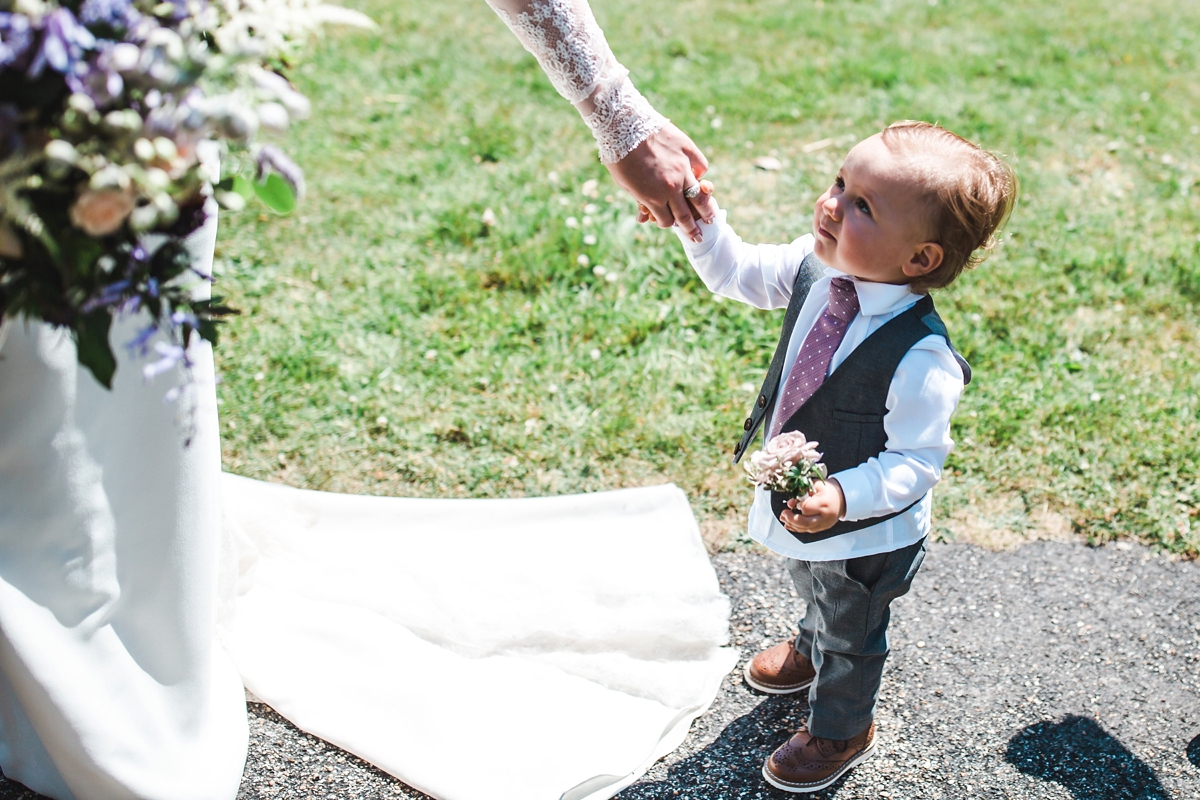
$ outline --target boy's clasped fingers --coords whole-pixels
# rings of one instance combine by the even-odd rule
[[[815,533],[826,530],[838,522],[845,510],[845,500],[840,486],[835,480],[818,482],[810,493],[802,498],[794,498],[788,501],[788,508],[780,513],[780,522],[790,531],[797,533]]]

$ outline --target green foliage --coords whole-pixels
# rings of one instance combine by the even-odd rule
[[[685,488],[707,531],[741,528],[750,493],[728,457],[774,346],[781,315],[714,300],[688,267],[673,234],[633,224],[633,208],[598,165],[589,133],[501,23],[475,2],[392,3],[370,0],[360,7],[382,25],[377,34],[330,37],[296,77],[318,113],[288,136],[287,149],[306,170],[311,196],[290,218],[227,215],[219,239],[220,286],[246,314],[227,325],[219,359],[225,464],[236,472],[321,489],[429,496],[504,496],[584,491],[671,480]],[[1183,0],[985,0],[930,5],[929,0],[687,2],[669,20],[627,0],[610,0],[594,8],[638,86],[706,151],[720,202],[747,241],[785,241],[809,231],[811,206],[851,144],[897,118],[932,119],[1007,156],[1020,173],[1024,191],[1002,246],[984,266],[935,298],[954,338],[977,372],[955,419],[956,447],[937,495],[941,523],[1000,496],[1028,522],[1043,513],[1059,514],[1094,541],[1129,535],[1184,554],[1200,551],[1200,346],[1197,336],[1200,139],[1200,6]],[[781,171],[757,171],[751,163],[761,154],[779,157]]]
[[[296,197],[290,185],[280,176],[273,172],[266,175],[263,180],[252,182],[254,192],[267,207],[279,214],[289,214],[296,208]]]
[[[102,309],[82,317],[79,325],[75,332],[79,362],[91,372],[99,383],[111,390],[116,367],[116,362],[108,336],[112,318],[108,311]]]

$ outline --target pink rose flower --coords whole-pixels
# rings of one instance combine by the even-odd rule
[[[809,442],[803,434],[797,431],[782,434],[770,440],[763,450],[753,452],[744,466],[751,481],[757,485],[773,490],[795,492],[808,490],[814,480],[824,480],[826,473],[824,465],[818,463],[822,455],[816,448],[818,442]]]
[[[795,431],[780,434],[769,441],[766,446],[765,453],[769,454],[783,463],[794,465],[806,460],[814,463],[820,460],[822,454],[817,451],[817,441],[807,441],[803,433]]]
[[[89,190],[80,195],[70,210],[71,223],[89,235],[95,237],[106,236],[118,230],[135,207],[133,198],[126,192],[114,189]]]

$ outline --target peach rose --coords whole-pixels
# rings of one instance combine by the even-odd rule
[[[20,258],[23,254],[23,250],[21,242],[16,232],[9,226],[7,222],[0,221],[0,256],[12,258]]]
[[[106,236],[118,230],[135,206],[134,200],[128,193],[115,189],[92,190],[88,189],[80,196],[70,210],[70,217],[73,225],[94,237]]]

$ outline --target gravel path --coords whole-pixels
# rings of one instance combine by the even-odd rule
[[[828,790],[808,797],[847,800],[955,800],[965,797],[1080,800],[1200,800],[1200,564],[1172,560],[1128,543],[1092,549],[1076,543],[1034,542],[1012,552],[994,553],[965,545],[934,545],[910,593],[893,605],[892,647],[879,704],[879,753]],[[618,800],[783,798],[758,777],[762,759],[797,726],[805,710],[803,699],[760,696],[743,685],[738,664],[709,713],[696,722],[686,743],[620,795]],[[417,799],[426,797],[332,746],[299,731],[264,705],[250,705],[251,752],[239,798]],[[733,601],[733,636],[746,657],[793,632],[799,607],[778,559],[757,552],[722,553],[714,560],[722,585]],[[0,780],[0,800],[37,797],[14,784]]]

